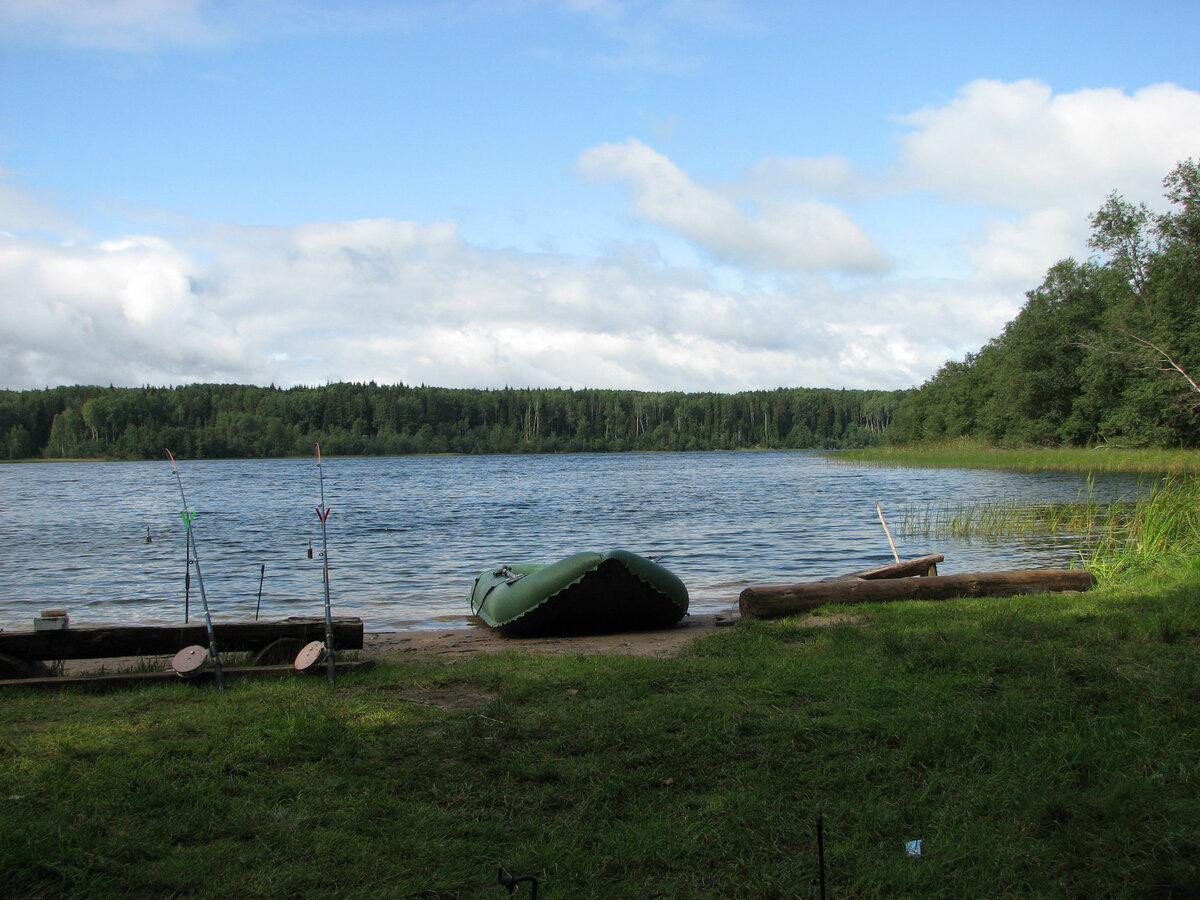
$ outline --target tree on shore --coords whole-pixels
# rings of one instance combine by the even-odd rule
[[[471,390],[421,386],[336,383],[314,388],[279,389],[242,385],[197,384],[173,388],[74,387],[22,392],[0,392],[0,433],[8,436],[0,451],[11,459],[45,457],[159,458],[165,445],[188,457],[265,457],[307,455],[316,441],[331,455],[391,455],[418,453],[594,452],[637,450],[701,450],[758,448],[852,448],[881,443],[905,392],[793,388],[732,394],[549,389]]]
[[[1156,215],[1145,204],[1133,205],[1114,192],[1090,219],[1092,234],[1088,244],[1097,256],[1082,263],[1070,258],[1052,265],[1039,287],[1027,293],[1024,307],[1002,334],[960,363],[949,363],[901,404],[890,440],[901,442],[969,437],[999,445],[1046,445],[1200,446],[1200,307],[1200,168],[1194,160],[1182,161],[1163,181],[1168,212]]]

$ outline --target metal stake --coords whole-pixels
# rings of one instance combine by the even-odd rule
[[[327,665],[328,679],[331,686],[335,681],[335,667],[333,633],[329,581],[329,570],[327,529],[326,525],[330,510],[325,504],[325,499],[323,485],[323,463],[319,443],[316,446],[320,487],[321,505],[315,509],[321,523],[323,547],[322,555],[323,567],[324,605],[326,631],[325,636],[327,655]]]
[[[819,882],[820,896],[821,900],[825,900],[826,896],[825,866],[824,853],[823,830],[823,816],[820,804],[818,803],[816,817],[817,841],[818,851],[819,873]]]
[[[263,587],[263,582],[265,578],[265,564],[261,564],[260,569],[260,580],[256,609],[255,621],[258,621],[261,604],[262,591]]]
[[[223,672],[205,590],[192,527],[194,516],[188,509],[181,478],[175,459],[169,450],[165,450],[171,462],[181,496],[183,507],[181,514],[186,526],[188,540],[196,570],[198,583],[201,595],[209,644],[209,654],[214,666],[215,679],[219,689],[224,690]]]

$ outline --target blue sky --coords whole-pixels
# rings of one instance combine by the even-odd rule
[[[342,3],[284,0],[235,3],[194,0],[0,1],[0,388],[89,383],[128,385],[231,381],[292,385],[354,379],[486,388],[513,385],[727,391],[785,386],[908,388],[997,335],[1057,258],[1087,256],[1087,218],[1112,190],[1156,206],[1163,178],[1179,159],[1200,156],[1200,3],[898,3],[568,2]]]

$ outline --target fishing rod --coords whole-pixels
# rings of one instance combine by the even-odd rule
[[[185,523],[191,554],[197,573],[197,579],[202,601],[209,644],[208,653],[214,667],[215,680],[219,689],[224,690],[223,672],[201,572],[192,526],[194,514],[189,511],[180,474],[174,457],[169,449],[165,451],[171,462],[181,496],[183,507],[181,515]]]
[[[185,535],[185,624],[189,623],[190,589],[191,553],[190,540],[190,523]]]
[[[331,510],[325,505],[323,464],[319,442],[316,446],[319,476],[321,504],[315,509],[321,523],[323,548],[322,553],[324,594],[325,634],[328,679],[331,686],[335,680],[335,668],[333,634],[329,580],[329,568],[327,530],[327,520]]]

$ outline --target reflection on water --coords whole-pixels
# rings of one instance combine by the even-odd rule
[[[626,549],[661,558],[689,587],[694,612],[727,612],[745,585],[804,581],[891,562],[891,550],[874,507],[878,501],[891,522],[898,522],[906,505],[961,500],[1075,501],[1086,486],[1084,475],[864,467],[838,464],[808,452],[772,452],[325,459],[324,471],[330,547],[331,592],[336,614],[362,616],[369,630],[440,627],[466,621],[470,585],[478,571],[502,562],[547,562],[580,550]],[[161,462],[14,464],[0,467],[0,628],[26,630],[43,607],[68,607],[74,625],[182,622],[187,561],[179,492],[170,464]],[[323,614],[318,469],[315,460],[180,461],[207,595],[216,621],[253,619],[263,565],[262,619]],[[943,574],[1011,568],[1066,567],[1078,559],[1079,541],[1065,534],[995,540],[905,538],[892,528],[902,557],[944,552]],[[1134,496],[1136,479],[1113,475],[1094,484],[1097,499]],[[198,617],[200,598],[192,577],[190,613]]]

